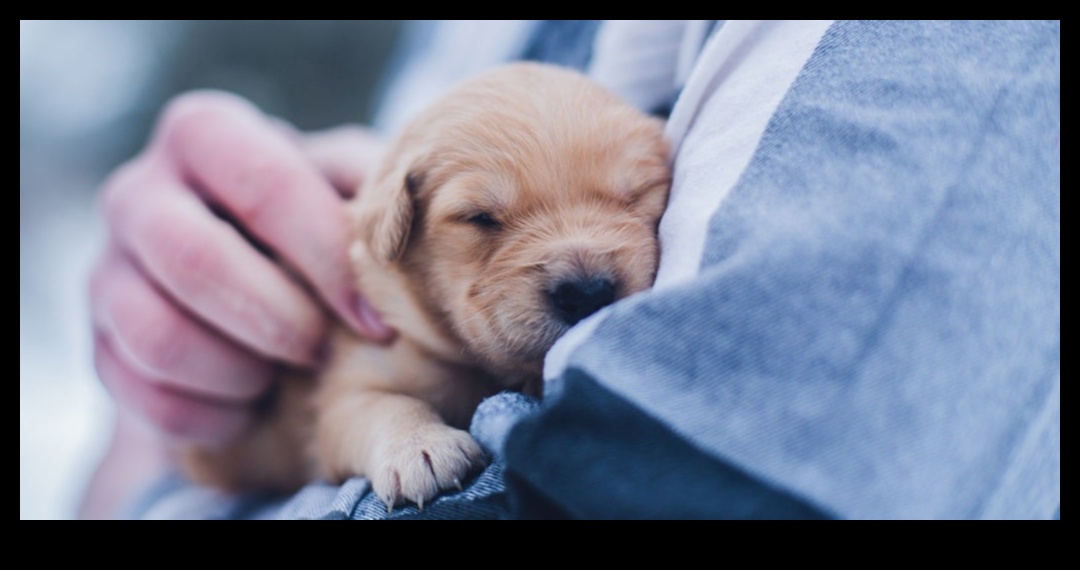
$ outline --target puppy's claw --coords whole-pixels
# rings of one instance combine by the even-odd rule
[[[388,454],[378,460],[383,466],[374,472],[372,477],[373,485],[384,501],[393,505],[404,504],[415,504],[421,511],[442,492],[454,490],[460,491],[464,489],[462,481],[468,473],[482,465],[483,457],[479,447],[468,433],[440,424],[417,428],[397,438],[387,446]]]

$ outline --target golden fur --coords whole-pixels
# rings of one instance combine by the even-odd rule
[[[454,488],[485,460],[481,449],[464,429],[482,398],[507,388],[539,395],[543,355],[570,324],[551,306],[559,284],[603,280],[618,299],[650,287],[657,265],[656,226],[667,200],[670,178],[662,125],[577,74],[540,64],[511,64],[461,85],[409,124],[391,148],[375,180],[350,206],[358,235],[350,253],[364,292],[399,335],[388,347],[366,342],[340,327],[334,332],[330,361],[318,380],[288,378],[257,427],[225,450],[198,450],[188,455],[189,474],[217,486],[292,489],[319,475],[338,481],[355,474],[366,476],[389,507],[408,500],[422,505],[443,490]]]

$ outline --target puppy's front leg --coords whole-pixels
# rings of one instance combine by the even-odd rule
[[[389,508],[405,501],[415,501],[420,508],[442,490],[461,489],[461,482],[470,472],[484,464],[484,454],[473,438],[466,432],[446,425],[438,413],[425,401],[405,395],[365,389],[353,389],[340,394],[326,405],[324,414],[319,418],[317,452],[324,470],[332,477],[339,480],[355,474],[366,476],[371,480],[374,490]]]

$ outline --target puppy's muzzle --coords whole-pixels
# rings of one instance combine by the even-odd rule
[[[616,286],[614,282],[606,277],[590,276],[578,276],[559,282],[548,292],[554,314],[562,321],[571,326],[598,311],[616,300]]]

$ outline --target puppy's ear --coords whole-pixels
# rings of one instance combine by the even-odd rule
[[[398,168],[392,168],[380,176],[377,183],[363,190],[357,199],[357,205],[354,217],[357,233],[367,244],[370,251],[377,260],[386,263],[398,260],[405,250],[416,213],[415,202],[421,180],[419,170],[412,170],[403,165]]]
[[[408,172],[395,184],[390,180],[384,190],[388,191],[388,199],[382,216],[374,225],[369,243],[374,254],[380,259],[387,262],[398,260],[406,248],[416,212],[415,201],[420,182],[420,175],[416,172]]]

